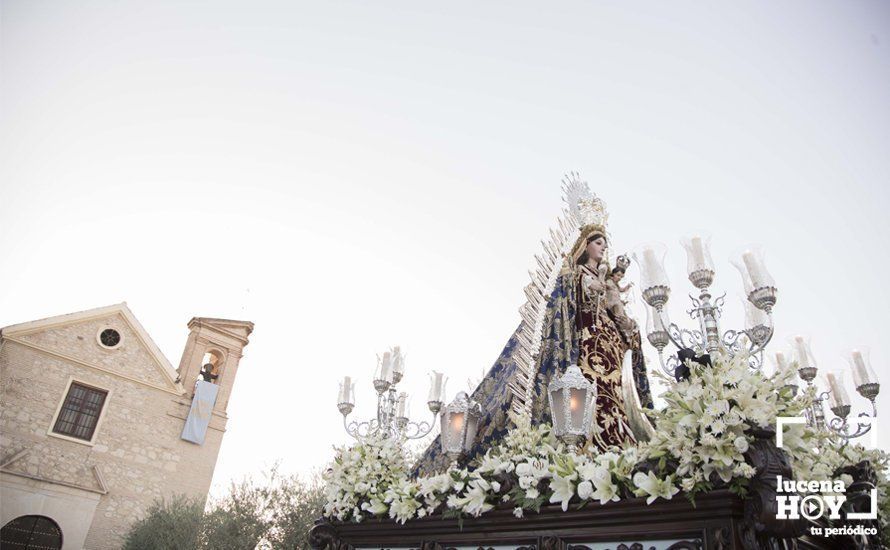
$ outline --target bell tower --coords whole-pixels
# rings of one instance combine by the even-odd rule
[[[180,380],[191,396],[197,381],[206,379],[201,371],[210,374],[206,378],[220,386],[218,395],[213,410],[224,415],[234,382],[240,360],[254,326],[253,322],[212,318],[197,317],[191,319],[188,324],[190,332],[178,370]]]

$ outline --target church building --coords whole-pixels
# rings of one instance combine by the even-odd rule
[[[123,537],[154,501],[182,494],[206,500],[227,421],[226,410],[242,355],[254,326],[246,321],[193,317],[188,323],[188,336],[179,366],[175,370],[125,303],[0,328],[0,547],[19,548],[104,549],[121,547]]]

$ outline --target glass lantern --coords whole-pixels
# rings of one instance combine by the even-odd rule
[[[816,361],[811,350],[809,338],[803,335],[795,335],[790,340],[792,348],[792,359],[795,363],[800,377],[808,383],[815,379],[818,370]]]
[[[713,283],[715,272],[714,262],[713,262],[710,251],[710,235],[695,235],[681,239],[681,243],[687,254],[687,271],[689,279],[696,288],[703,289],[707,288]]]
[[[829,396],[829,406],[833,413],[839,417],[844,418],[849,414],[851,407],[851,402],[845,387],[843,373],[838,374],[830,372],[826,373],[826,380],[830,391]]]
[[[660,352],[667,346],[670,341],[668,330],[665,324],[670,325],[667,310],[663,310],[660,315],[653,307],[646,305],[645,307],[647,319],[646,324],[646,332],[648,341]]]
[[[746,293],[749,293],[759,288],[766,287],[775,286],[775,281],[765,266],[763,250],[759,245],[750,245],[737,252],[731,260],[731,262],[742,275]]]
[[[558,378],[550,383],[548,387],[548,394],[554,433],[560,440],[571,446],[577,446],[592,436],[597,390],[596,385],[586,379],[578,366],[571,366]]]
[[[757,308],[770,312],[776,301],[776,288],[775,281],[765,266],[762,249],[757,245],[749,245],[732,257],[731,262],[739,272],[742,278],[746,296]]]
[[[632,257],[639,267],[641,276],[641,290],[644,300],[650,305],[659,309],[667,302],[670,291],[670,286],[664,266],[664,260],[666,253],[666,246],[660,243],[650,243],[639,246],[633,253]]]
[[[409,411],[409,395],[405,392],[401,392],[398,396],[395,406],[395,420],[397,427],[402,431],[408,423]]]
[[[399,346],[392,347],[392,373],[393,383],[398,384],[404,376],[405,368],[405,358],[401,351]]]
[[[874,401],[879,392],[880,385],[876,374],[871,365],[869,355],[869,349],[866,347],[860,347],[848,351],[845,355],[845,357],[852,371],[854,384],[858,393],[871,401]]]
[[[776,351],[772,358],[772,362],[774,369],[774,373],[779,374],[785,372],[792,367],[789,363],[789,354],[784,351]]]
[[[749,300],[742,298],[745,314],[745,326],[747,330],[751,331],[759,327],[767,327],[769,324],[769,319],[766,313],[752,304]]]
[[[387,351],[378,360],[378,364],[375,372],[373,384],[376,390],[379,394],[386,392],[393,383],[393,361],[391,352]]]
[[[750,338],[755,345],[762,345],[770,335],[770,320],[766,312],[756,306],[748,299],[742,298],[742,303],[745,313],[745,326]]]
[[[354,385],[349,376],[345,376],[343,381],[339,383],[338,402],[338,410],[345,416],[351,413],[354,407],[355,401]]]
[[[427,401],[429,408],[434,414],[440,412],[445,400],[445,388],[447,381],[447,379],[442,372],[433,371],[431,374],[431,385]]]
[[[441,417],[441,439],[442,451],[454,462],[466,454],[471,448],[475,440],[481,413],[481,407],[478,403],[471,401],[465,392],[459,392],[453,401],[444,408]]]
[[[777,375],[784,375],[792,370],[792,366],[789,362],[789,354],[783,351],[776,351],[773,357],[774,373]],[[796,375],[784,386],[791,390],[792,396],[796,396],[799,390],[799,386],[796,382],[797,378]]]

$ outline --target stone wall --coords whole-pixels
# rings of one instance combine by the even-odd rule
[[[91,549],[118,548],[122,537],[154,500],[184,493],[205,500],[210,485],[225,425],[224,413],[215,414],[203,446],[187,442],[179,438],[190,404],[191,391],[182,392],[174,385],[134,330],[118,316],[85,321],[21,336],[9,336],[0,343],[0,443],[4,463],[22,451],[22,456],[4,468],[7,474],[51,484],[56,483],[100,495],[83,547]],[[109,391],[93,443],[60,438],[50,434],[54,417],[71,379]],[[118,349],[105,349],[96,342],[96,334],[103,326],[113,326],[124,337]]]

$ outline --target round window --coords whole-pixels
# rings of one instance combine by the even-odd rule
[[[112,328],[106,328],[101,331],[98,336],[99,343],[106,348],[115,348],[121,343],[121,336],[119,332]]]

